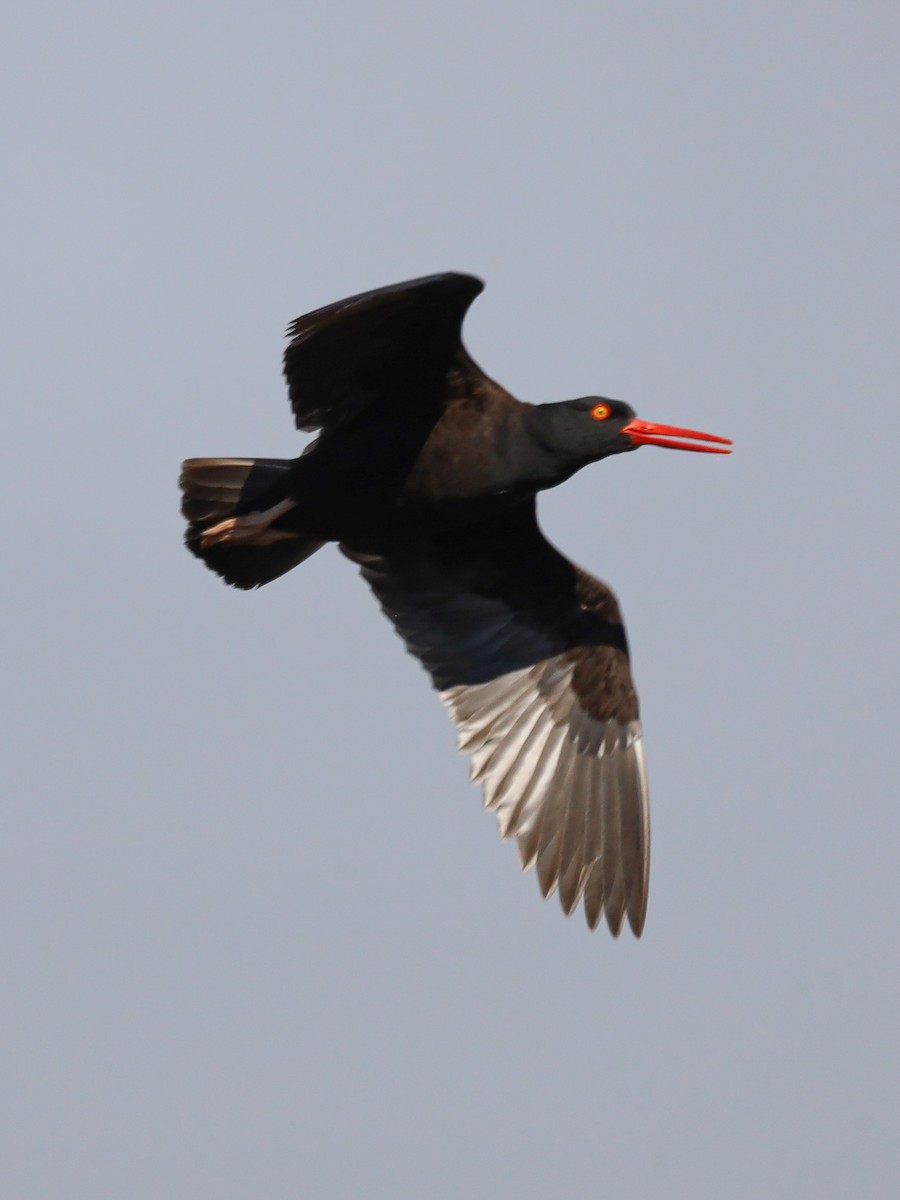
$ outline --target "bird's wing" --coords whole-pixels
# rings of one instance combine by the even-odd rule
[[[630,674],[627,645],[617,603],[609,588],[566,560],[542,537],[531,502],[496,519],[464,531],[422,538],[372,553],[342,545],[344,552],[357,563],[411,653],[423,662],[458,728],[460,749],[472,755],[472,779],[483,784],[485,806],[496,811],[501,837],[516,836],[524,870],[534,865],[544,896],[558,888],[563,910],[570,914],[583,896],[586,919],[593,929],[605,911],[611,932],[618,935],[625,915],[638,936],[645,920],[649,863],[649,810],[637,699]]]
[[[286,331],[291,339],[284,356],[284,369],[297,428],[303,430],[333,427],[386,396],[412,390],[441,397],[446,373],[461,347],[461,324],[470,303],[483,289],[482,281],[464,274],[446,273],[378,289],[341,301],[298,318]]]

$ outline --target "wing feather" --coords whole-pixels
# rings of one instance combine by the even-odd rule
[[[456,273],[445,273],[373,290],[338,302],[299,317],[288,328],[289,343],[284,355],[284,370],[297,428],[301,430],[330,429],[347,421],[370,406],[406,394],[406,381],[432,381],[432,400],[439,403],[448,368],[461,347],[461,324],[470,303],[483,289],[483,283],[474,277]]]

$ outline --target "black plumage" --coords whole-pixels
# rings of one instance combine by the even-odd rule
[[[524,405],[486,376],[462,348],[461,327],[465,312],[483,285],[470,275],[442,274],[369,292],[302,316],[290,326],[284,369],[297,428],[320,433],[298,459],[191,459],[181,475],[187,546],[230,584],[246,589],[268,583],[332,540],[357,564],[408,648],[425,666],[459,729],[460,748],[472,754],[474,778],[483,783],[486,806],[495,810],[502,835],[516,838],[524,868],[534,865],[545,896],[557,888],[567,914],[582,900],[589,925],[596,926],[604,912],[615,935],[626,917],[637,935],[645,920],[649,858],[649,814],[637,699],[631,678],[625,632],[615,598],[607,586],[570,563],[543,537],[535,517],[535,496],[595,460],[645,444],[727,453],[727,439],[640,421],[626,404],[598,396],[540,406]]]

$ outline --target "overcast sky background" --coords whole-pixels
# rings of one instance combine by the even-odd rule
[[[285,1200],[300,1196],[455,1199],[460,1196],[875,1197],[894,1195],[900,1179],[898,597],[900,7],[889,3],[289,3],[88,3],[21,5],[4,27],[3,333],[6,760],[0,877],[2,1081],[0,1196],[14,1200]],[[540,503],[545,530],[566,553],[614,585],[626,614],[644,719],[653,811],[653,863],[646,935],[615,940],[545,902],[481,808],[446,715],[349,563],[330,548],[260,593],[233,592],[182,550],[176,478],[186,455],[297,453],[280,371],[283,327],[297,314],[367,288],[450,268],[487,279],[465,327],[471,354],[519,397],[537,402],[597,392],[628,400],[643,417],[734,437],[730,460],[646,450],[589,469]]]

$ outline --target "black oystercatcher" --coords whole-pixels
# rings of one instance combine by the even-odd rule
[[[649,812],[638,704],[630,673],[626,636],[615,597],[606,585],[566,560],[543,536],[536,521],[535,493],[559,484],[586,464],[645,444],[728,454],[729,439],[640,420],[626,403],[595,396],[536,406],[521,403],[483,373],[460,343],[463,316],[484,285],[474,277],[449,272],[368,292],[300,317],[290,328],[284,366],[297,428],[322,432],[297,459],[209,458],[186,460],[181,478],[187,547],[229,583],[244,590],[267,584],[332,540],[357,564],[411,653],[423,662],[458,728],[460,748],[472,755],[472,778],[483,784],[485,805],[496,812],[502,837],[516,836],[523,868],[534,866],[544,896],[557,889],[566,914],[582,900],[592,929],[604,913],[614,936],[626,917],[637,936],[645,923],[649,864]]]

